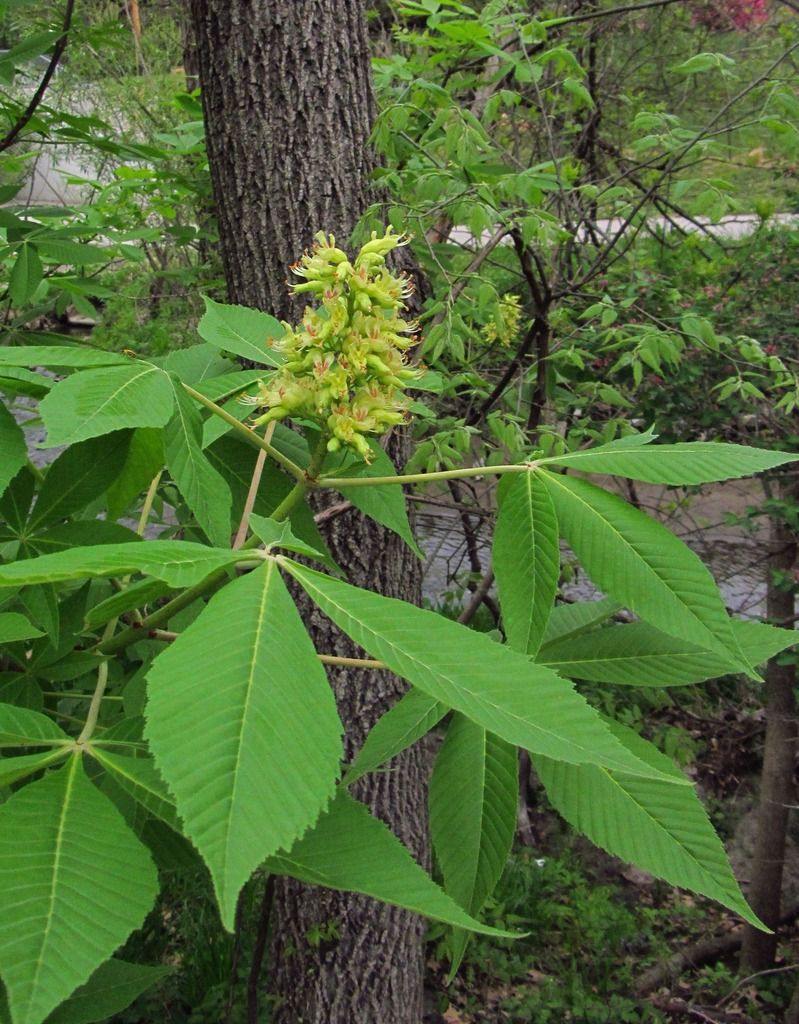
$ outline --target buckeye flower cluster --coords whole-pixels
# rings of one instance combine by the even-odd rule
[[[413,286],[405,275],[394,275],[386,265],[386,257],[395,247],[406,244],[409,239],[388,227],[381,238],[375,231],[352,262],[335,243],[334,235],[316,234],[316,244],[291,269],[302,281],[291,288],[294,295],[307,294],[316,300],[316,307],[307,306],[299,326],[285,324],[286,334],[270,343],[285,356],[285,362],[276,374],[261,383],[251,402],[268,410],[255,421],[256,426],[289,417],[307,418],[317,423],[328,436],[328,451],[350,448],[368,462],[372,454],[366,436],[384,434],[391,426],[405,422],[408,400],[403,391],[421,372],[407,365],[407,350],[414,344],[417,325],[401,318]]]

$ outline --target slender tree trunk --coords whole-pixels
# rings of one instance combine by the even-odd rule
[[[796,672],[794,664],[780,664],[777,658],[768,663],[765,675],[766,736],[760,789],[757,836],[748,897],[751,906],[765,924],[774,930],[779,920],[783,869],[789,810],[794,801],[793,776],[796,752],[796,708],[794,694]],[[767,602],[767,617],[774,622],[790,621],[794,614],[795,602],[792,586],[780,586],[780,577],[791,574],[797,562],[797,538],[782,517],[775,515],[772,520],[770,567]],[[748,973],[764,970],[773,966],[778,938],[747,926],[745,931],[741,957],[741,968]],[[796,501],[798,485],[785,483],[779,495],[785,501]]]
[[[369,201],[370,152],[368,141],[374,110],[363,7],[359,0],[259,0],[189,0],[195,31],[222,256],[231,301],[265,309],[286,320],[298,312],[287,297],[287,271],[317,230],[331,231],[345,240]],[[418,1024],[421,1019],[423,922],[417,916],[356,896],[329,892],[280,879],[275,886],[269,988],[277,1000],[274,1024]],[[417,560],[397,537],[351,510],[330,520],[325,533],[333,556],[354,584],[411,601],[419,600],[420,572]],[[354,795],[366,802],[425,863],[428,858],[425,817],[425,772],[422,751],[410,751],[387,771],[364,779]],[[337,670],[330,674],[346,729],[348,754],[356,750],[371,726],[404,690],[404,684],[388,673]],[[319,650],[350,656],[360,653],[306,602],[301,607]],[[404,438],[395,435],[389,454],[402,462]]]

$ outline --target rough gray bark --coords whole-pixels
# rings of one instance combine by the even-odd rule
[[[359,0],[308,0],[300,5],[285,0],[189,0],[195,32],[223,262],[231,301],[261,308],[287,320],[297,313],[285,290],[288,267],[321,229],[346,239],[370,199],[368,180],[371,164],[368,140],[374,110],[363,8]],[[423,922],[414,915],[356,896],[329,892],[281,879],[276,885],[268,988],[277,999],[274,1024],[418,1024],[421,1019]],[[327,523],[326,535],[332,554],[354,584],[418,603],[421,573],[415,557],[396,536],[350,510]],[[355,793],[375,811],[424,863],[427,859],[423,753],[411,751],[385,772],[364,779]],[[358,749],[370,727],[404,690],[404,683],[386,673],[337,670],[330,674],[346,729],[348,754]],[[305,601],[302,610],[319,650],[351,657],[360,653]],[[402,462],[404,439],[395,436],[390,454]]]
[[[768,663],[765,675],[766,735],[759,799],[757,838],[751,872],[748,900],[759,918],[772,929],[776,929],[779,920],[786,837],[790,805],[795,804],[793,781],[797,728],[794,693],[796,670],[793,664],[782,665],[775,658]],[[768,935],[748,925],[745,929],[741,957],[742,970],[749,974],[773,967],[777,944],[777,934]],[[797,561],[797,539],[780,516],[772,518],[770,566],[771,573],[792,574]],[[767,596],[767,616],[773,623],[791,621],[796,606],[792,589],[782,589],[770,579]],[[780,497],[787,501],[796,501],[797,485],[792,483],[782,486]]]
[[[300,4],[282,0],[189,0],[194,22],[208,135],[207,144],[220,227],[220,246],[231,301],[249,304],[280,314],[287,311],[286,282],[288,269],[319,229],[346,237],[367,204],[372,163],[368,140],[374,113],[368,46],[362,3],[357,0],[307,0]]]

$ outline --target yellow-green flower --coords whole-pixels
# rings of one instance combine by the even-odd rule
[[[291,287],[294,294],[311,294],[319,305],[307,307],[297,327],[285,323],[285,335],[273,344],[285,357],[285,363],[269,381],[262,382],[252,402],[268,410],[256,419],[255,426],[292,415],[313,420],[330,435],[327,448],[332,452],[347,446],[369,462],[371,452],[365,434],[380,435],[405,420],[408,401],[403,391],[420,372],[408,364],[406,352],[414,343],[418,325],[401,317],[413,287],[406,276],[392,274],[384,260],[395,247],[406,244],[409,239],[388,227],[381,237],[374,232],[352,262],[335,244],[334,235],[316,234],[316,244],[291,269],[303,281]]]

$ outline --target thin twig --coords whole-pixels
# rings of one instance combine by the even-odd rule
[[[55,43],[48,66],[36,90],[27,107],[6,135],[0,142],[0,152],[4,151],[11,146],[34,115],[44,96],[61,58],[66,48],[74,7],[75,0],[67,0],[61,34]]]
[[[472,594],[470,602],[461,613],[457,620],[460,624],[465,625],[469,623],[480,606],[484,602],[488,595],[494,580],[494,573],[493,568],[489,567]]]
[[[736,991],[744,985],[760,977],[777,974],[785,973],[799,969],[799,962],[785,966],[763,970],[750,975],[737,981],[733,987],[716,1005],[721,1007],[730,1000]]]

